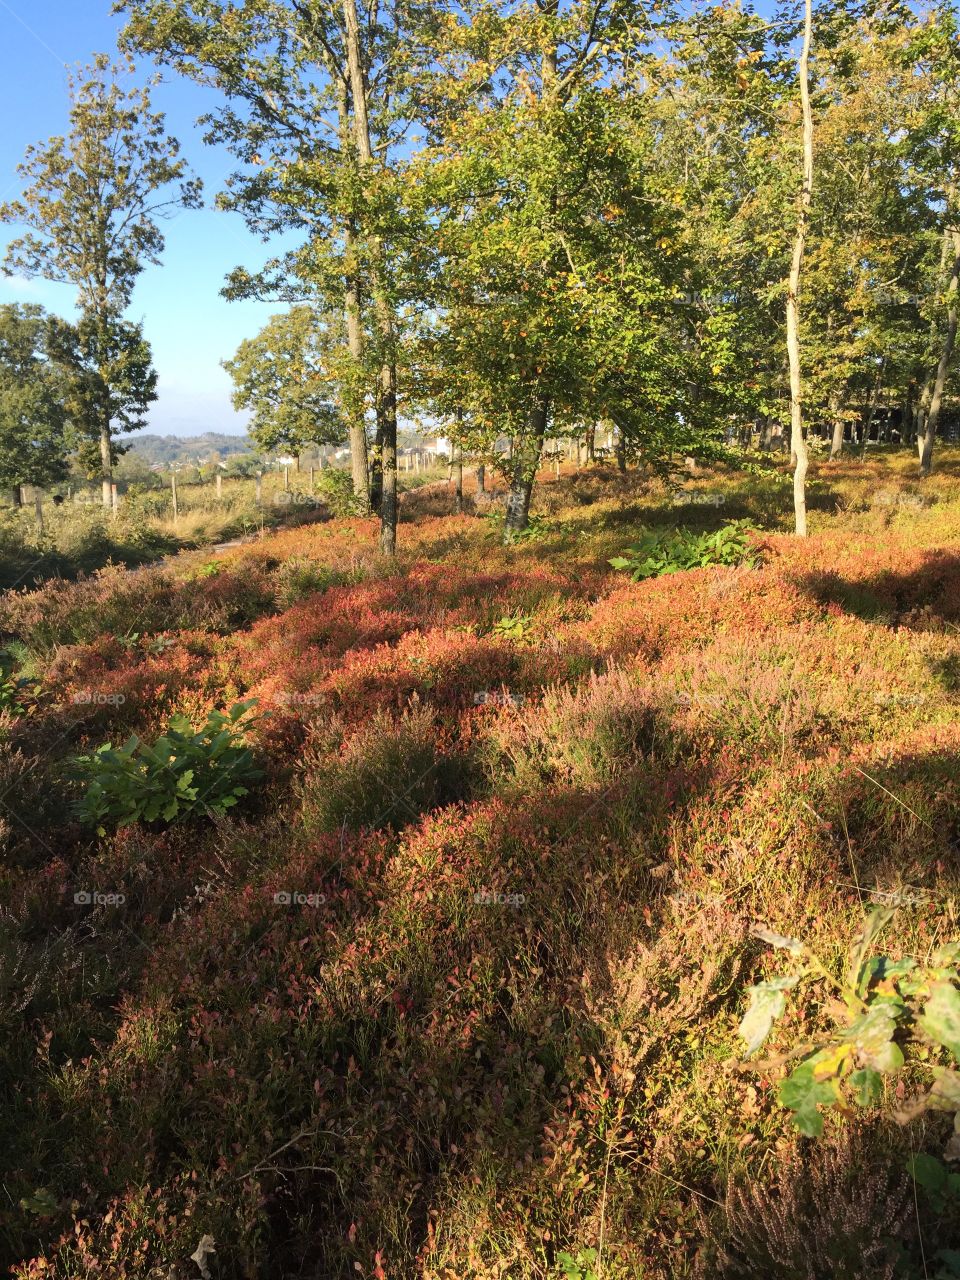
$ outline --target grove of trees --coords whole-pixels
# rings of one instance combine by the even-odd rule
[[[545,440],[616,431],[618,461],[664,470],[686,455],[713,459],[754,437],[794,454],[796,531],[804,533],[807,450],[822,441],[832,458],[878,429],[916,447],[921,476],[930,471],[949,396],[956,347],[960,238],[957,222],[960,60],[956,11],[948,3],[919,8],[891,0],[781,4],[770,17],[728,0],[707,7],[635,0],[119,0],[127,21],[121,45],[216,90],[204,137],[227,148],[237,163],[216,201],[242,214],[255,234],[287,244],[256,272],[240,264],[225,282],[226,296],[274,300],[285,307],[227,363],[239,405],[253,410],[253,435],[268,449],[349,440],[355,499],[380,514],[382,550],[395,549],[397,420],[435,420],[462,451],[493,463],[495,441],[508,436],[506,537],[524,529]],[[27,153],[24,195],[0,211],[31,229],[8,250],[7,268],[75,283],[81,321],[58,331],[56,359],[72,373],[65,410],[79,442],[98,449],[107,502],[115,431],[140,425],[155,388],[143,332],[123,318],[136,276],[164,247],[157,217],[200,196],[146,90],[122,90],[119,72],[102,56],[74,82],[70,134]]]

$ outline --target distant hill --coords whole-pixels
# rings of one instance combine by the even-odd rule
[[[196,436],[184,437],[174,435],[138,434],[127,438],[123,443],[129,443],[129,453],[141,458],[150,465],[159,464],[167,465],[173,462],[197,462],[198,458],[206,460],[211,454],[217,453],[223,458],[250,451],[254,446],[248,436],[213,432],[206,432]]]

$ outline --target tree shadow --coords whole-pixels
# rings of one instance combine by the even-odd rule
[[[796,578],[796,584],[822,606],[838,608],[865,621],[928,630],[939,624],[955,625],[960,621],[960,552],[939,549],[919,553],[919,565],[911,569],[884,569],[866,576],[845,576],[836,571],[820,571]]]

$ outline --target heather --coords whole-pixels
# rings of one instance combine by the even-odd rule
[[[898,1124],[946,1051],[915,1050],[869,1106],[827,1116],[822,1139],[801,1137],[777,1094],[785,1066],[750,1067],[737,1034],[748,987],[785,971],[754,927],[800,938],[838,970],[870,906],[900,904],[882,939],[892,957],[923,957],[956,937],[960,647],[960,456],[947,448],[920,490],[903,455],[823,465],[811,490],[811,537],[792,538],[784,475],[718,466],[683,482],[689,505],[651,474],[600,467],[540,478],[535,536],[504,547],[492,526],[442,487],[404,495],[397,557],[380,556],[374,519],[350,516],[277,531],[244,545],[7,593],[0,607],[12,688],[0,716],[0,1092],[0,1255],[13,1276],[153,1278],[202,1275],[196,1252],[213,1277],[541,1278],[594,1273],[605,1278],[949,1275],[949,1251],[959,1249],[954,1199],[913,1181],[911,1158],[942,1159],[953,1117],[930,1111]],[[77,761],[136,735],[143,744],[253,701],[242,744],[261,773],[231,805],[90,826]],[[636,580],[609,564],[651,530],[707,533],[749,520],[749,557]],[[835,1012],[813,986],[792,997],[764,1059],[827,1035]]]

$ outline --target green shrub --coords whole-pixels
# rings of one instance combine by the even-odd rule
[[[274,574],[277,585],[277,600],[281,608],[287,608],[313,594],[323,591],[342,580],[342,576],[326,567],[308,559],[291,559],[284,562]]]
[[[920,961],[909,956],[896,959],[874,952],[873,944],[881,930],[896,916],[896,907],[873,908],[851,950],[847,972],[839,981],[817,955],[800,940],[757,927],[755,935],[773,947],[786,950],[795,958],[793,972],[761,982],[749,988],[750,1004],[738,1028],[750,1058],[762,1046],[785,1011],[788,991],[811,984],[838,997],[829,1006],[833,1025],[805,1048],[799,1063],[778,1085],[779,1102],[793,1112],[794,1125],[806,1136],[817,1137],[824,1131],[821,1108],[851,1110],[851,1102],[862,1108],[876,1106],[882,1098],[884,1079],[896,1075],[905,1064],[903,1045],[920,1045],[927,1060],[944,1048],[952,1060],[948,1066],[930,1065],[933,1083],[929,1093],[912,1107],[916,1115],[928,1108],[953,1112],[958,1124],[947,1152],[949,1158],[960,1156],[960,1076],[955,1065],[960,1059],[960,942],[946,943]]]
[[[185,716],[172,717],[167,732],[151,746],[134,735],[120,748],[105,743],[91,756],[79,757],[76,763],[87,787],[78,807],[80,819],[104,835],[108,826],[123,827],[139,821],[168,823],[196,813],[224,813],[248,793],[247,785],[263,775],[254,765],[251,751],[243,745],[241,722],[255,703],[248,701],[235,704],[226,714],[214,710],[197,731]]]
[[[349,471],[326,468],[318,473],[316,479],[316,491],[325,500],[334,516],[350,516],[364,513],[362,504],[354,494],[352,476]]]
[[[608,561],[615,569],[625,571],[636,581],[676,572],[715,565],[734,566],[742,564],[754,565],[757,560],[749,535],[756,531],[749,521],[732,521],[717,531],[698,534],[682,528],[644,530],[640,542]]]

